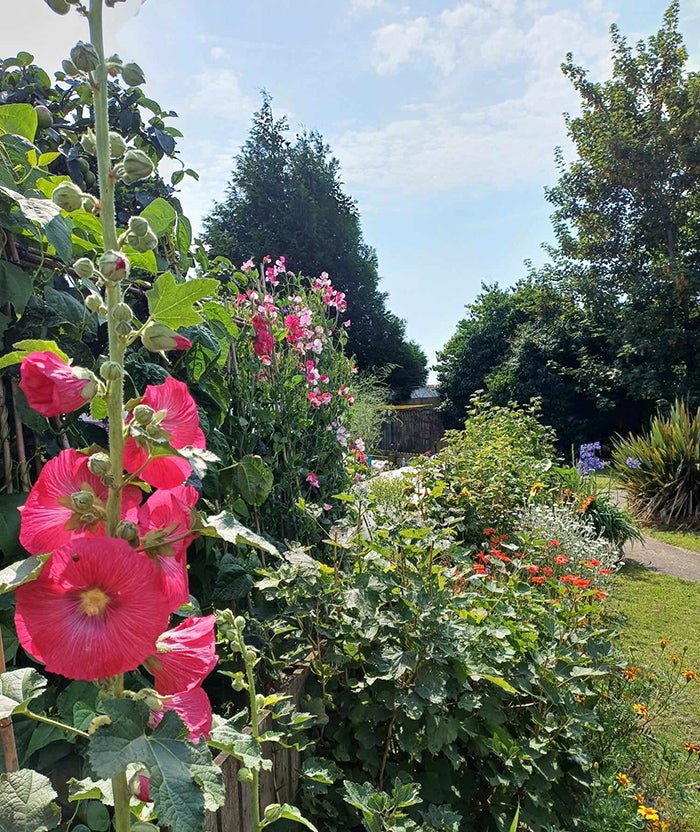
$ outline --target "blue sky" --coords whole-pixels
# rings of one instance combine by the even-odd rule
[[[196,225],[215,200],[222,199],[236,151],[246,136],[263,88],[272,95],[275,112],[287,115],[293,131],[303,126],[320,131],[340,161],[345,190],[357,199],[366,241],[377,249],[382,280],[392,310],[407,320],[408,335],[420,343],[432,361],[484,281],[509,285],[527,272],[522,261],[543,262],[541,244],[552,237],[544,186],[555,183],[554,146],[566,144],[562,112],[576,112],[577,99],[559,68],[568,51],[598,79],[609,73],[609,25],[615,21],[632,42],[659,29],[667,3],[663,0],[305,0],[128,0],[106,13],[112,46],[126,59],[137,60],[146,72],[148,94],[179,114],[182,159],[201,174],[200,183],[187,182],[181,195],[185,209]],[[47,70],[57,69],[77,38],[87,39],[82,20],[53,16],[41,0],[13,4],[13,22],[0,33],[0,55],[31,50]],[[700,0],[682,0],[681,21],[693,68],[700,68]]]

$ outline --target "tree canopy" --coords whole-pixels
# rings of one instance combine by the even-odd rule
[[[404,322],[386,308],[386,294],[380,291],[376,253],[363,239],[358,211],[354,200],[343,191],[338,162],[319,133],[303,131],[290,142],[286,118],[275,119],[270,98],[264,95],[261,109],[254,115],[250,135],[237,156],[225,198],[204,221],[205,241],[215,254],[224,255],[239,264],[251,256],[258,262],[266,255],[284,255],[289,269],[315,276],[324,271],[329,273],[335,286],[346,293],[351,321],[347,348],[357,357],[359,368],[366,369],[393,366],[387,381],[396,392],[405,393],[425,381],[427,360],[419,346],[406,338]]]
[[[700,190],[700,74],[686,71],[687,54],[678,26],[679,4],[672,2],[658,33],[631,47],[615,26],[611,27],[612,74],[609,80],[596,83],[569,53],[562,69],[582,99],[580,115],[566,117],[566,126],[577,156],[568,164],[558,149],[559,181],[545,193],[553,208],[552,220],[556,243],[546,248],[551,262],[510,292],[487,286],[440,355],[439,380],[453,422],[477,387],[486,389],[497,401],[507,397],[523,402],[533,395],[543,395],[545,416],[568,438],[578,430],[600,431],[600,436],[639,427],[658,405],[681,395],[697,401],[700,396],[700,370],[696,356],[700,324],[700,250],[697,231]]]

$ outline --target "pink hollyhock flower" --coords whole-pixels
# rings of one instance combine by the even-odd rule
[[[70,448],[61,452],[44,466],[24,505],[21,509],[20,543],[31,554],[40,554],[57,549],[75,537],[104,534],[105,508],[108,496],[108,488],[99,477],[89,471],[88,456]],[[124,515],[137,507],[141,500],[141,492],[136,486],[125,486],[122,492],[122,510]]]
[[[136,512],[130,512],[127,518],[138,523],[142,549],[158,565],[163,583],[164,592],[170,603],[171,612],[189,602],[189,585],[186,564],[186,549],[196,536],[190,533],[192,522],[191,508],[196,504],[199,495],[193,486],[178,486],[172,489],[157,489]]]
[[[162,324],[155,322],[151,322],[146,327],[141,336],[142,342],[147,349],[154,351],[189,350],[192,346],[192,342],[187,338],[172,330],[168,327]]]
[[[318,489],[320,486],[319,481],[317,475],[313,472],[308,472],[306,478],[306,482],[310,484],[313,487]]]
[[[189,730],[188,738],[196,743],[202,735],[208,740],[211,731],[212,723],[212,711],[210,702],[207,695],[201,687],[195,687],[190,690],[163,697],[163,711],[152,711],[151,726],[156,727],[162,719],[165,712],[170,710],[175,711]]]
[[[156,645],[156,653],[145,661],[145,667],[154,676],[156,689],[162,694],[174,694],[186,692],[201,684],[206,676],[212,671],[217,662],[214,627],[215,619],[213,615],[202,617],[191,616],[174,628],[167,631],[158,638]]]
[[[190,445],[196,448],[206,448],[205,438],[199,424],[199,418],[195,402],[185,384],[170,377],[161,385],[148,385],[140,402],[151,407],[155,412],[166,411],[157,426],[156,437],[163,437],[168,439],[173,448],[180,449]],[[155,487],[169,489],[181,485],[191,472],[191,465],[186,459],[176,456],[157,457],[146,464],[140,474],[141,479]],[[124,467],[131,473],[137,471],[148,460],[148,449],[145,440],[131,436],[125,442],[124,459]],[[128,422],[133,421],[130,415]]]
[[[112,538],[80,538],[54,552],[35,581],[24,584],[16,590],[15,622],[20,644],[35,658],[45,664],[47,671],[73,679],[93,680],[113,676],[133,670],[155,651],[156,640],[168,623],[170,605],[163,593],[158,570],[147,557],[133,550],[126,541]]]
[[[132,782],[131,790],[134,795],[139,801],[146,803],[151,802],[150,787],[150,778],[145,775],[138,775]]]
[[[47,418],[74,411],[85,405],[97,393],[98,381],[90,371],[77,367],[72,367],[57,355],[49,351],[31,353],[22,360],[20,368],[21,380],[19,385],[25,394],[31,408]]]

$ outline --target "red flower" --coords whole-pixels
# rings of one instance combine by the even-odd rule
[[[195,687],[190,690],[169,696],[163,698],[163,711],[152,711],[151,723],[152,727],[156,727],[162,719],[165,711],[171,710],[175,711],[189,730],[189,738],[196,742],[202,736],[208,739],[211,731],[212,723],[212,709],[207,695],[201,687]]]
[[[201,618],[191,616],[174,628],[167,631],[159,637],[156,646],[156,653],[145,661],[145,666],[154,677],[156,690],[163,694],[175,694],[188,691],[201,684],[204,679],[212,670],[217,662],[214,629],[215,617],[211,615]]]
[[[601,575],[608,575],[612,574],[612,570],[608,568],[601,568],[599,571]]]
[[[555,565],[560,566],[566,565],[569,561],[569,558],[565,555],[557,555],[553,561]]]
[[[164,416],[158,424],[160,435],[168,439],[173,448],[180,449],[189,446],[204,448],[206,444],[200,425],[196,405],[185,384],[169,377],[162,385],[147,385],[141,404],[150,406],[155,412],[166,411]],[[191,466],[186,459],[177,456],[155,457],[148,462],[140,473],[140,477],[154,487],[170,489],[180,485],[191,475]],[[124,467],[131,473],[137,471],[148,460],[148,450],[146,441],[130,436],[126,441],[124,455]]]
[[[540,572],[540,567],[536,565],[530,565],[526,567],[526,571],[527,571],[532,574],[536,574]]]
[[[559,580],[564,583],[574,583],[577,579],[575,575],[571,574],[567,574],[567,575],[562,576]]]
[[[191,507],[195,505],[199,495],[193,486],[179,486],[172,489],[160,489],[153,493],[141,507],[130,515],[129,519],[136,520],[138,524],[142,547],[148,556],[156,562],[159,567],[165,590],[172,611],[189,602],[189,588],[186,564],[186,549],[196,535],[190,534],[192,523]]]
[[[20,369],[21,375],[20,387],[25,394],[31,408],[47,418],[74,411],[85,405],[97,393],[97,380],[90,371],[77,367],[72,367],[57,355],[49,351],[31,353],[22,360]]]
[[[548,576],[549,577],[553,575],[553,569],[550,567],[544,567],[543,570],[544,575]]]
[[[88,456],[72,449],[61,452],[44,466],[21,511],[20,542],[27,551],[33,554],[40,554],[57,549],[73,538],[104,533],[105,507],[108,495],[108,488],[99,477],[91,473],[88,468]],[[122,492],[124,514],[138,506],[141,499],[141,491],[134,486],[126,486]]]
[[[540,585],[544,583],[546,579],[544,576],[534,576],[531,578],[531,582],[535,584],[540,584]]]
[[[591,582],[589,579],[585,579],[580,577],[576,577],[573,582],[574,586],[581,588],[588,588]]]
[[[554,547],[557,547],[561,545],[559,540],[553,539],[550,541],[550,545]]]
[[[598,559],[592,559],[586,564],[589,568],[593,568],[599,566],[602,562]]]
[[[16,592],[15,622],[20,643],[34,657],[45,664],[47,671],[75,679],[93,680],[117,675],[134,669],[155,651],[156,640],[167,624],[170,607],[164,595],[157,570],[147,557],[133,550],[126,541],[112,538],[81,538],[54,552],[36,580],[19,587]]]

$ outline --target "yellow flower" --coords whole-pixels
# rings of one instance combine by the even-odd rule
[[[644,704],[639,703],[635,703],[632,707],[636,714],[642,717],[646,717],[649,716],[649,712],[647,708]]]
[[[652,807],[641,805],[638,809],[638,813],[644,820],[653,821],[659,821],[660,817],[658,811]]]
[[[629,787],[631,784],[631,780],[625,773],[619,772],[615,775],[615,778],[619,784],[623,787]]]
[[[680,661],[680,656],[677,654],[673,653],[672,655],[671,653],[671,660],[675,663],[679,663]]]
[[[530,496],[534,496],[544,487],[544,483],[539,481],[534,483],[529,492]]]
[[[700,755],[700,745],[696,743],[692,742],[687,742],[684,747],[686,751],[690,754],[694,753]]]

